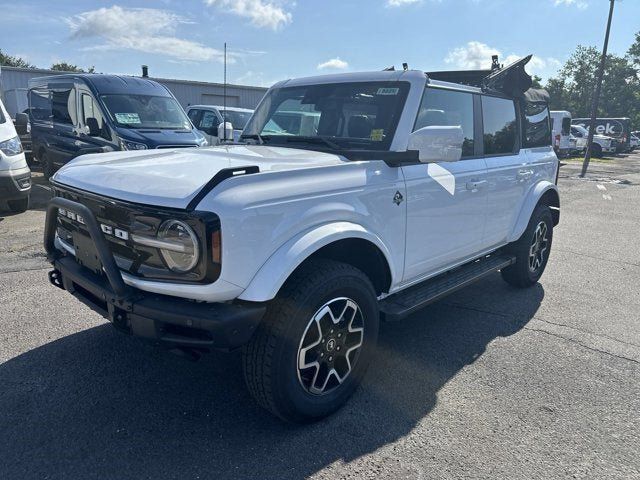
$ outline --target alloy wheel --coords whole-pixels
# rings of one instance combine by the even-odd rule
[[[529,250],[529,268],[531,272],[535,272],[543,265],[548,248],[548,229],[545,222],[541,220],[538,224],[534,232],[532,243]]]

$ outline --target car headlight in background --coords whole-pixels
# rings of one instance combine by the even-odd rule
[[[121,139],[120,140],[120,145],[123,150],[143,150],[147,149],[147,145],[146,145],[142,143],[134,142]]]
[[[18,136],[15,137],[0,143],[0,149],[6,156],[11,156],[19,154],[23,152],[22,145]]]

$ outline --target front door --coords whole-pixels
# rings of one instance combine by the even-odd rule
[[[474,99],[472,93],[428,87],[425,91],[414,130],[427,126],[461,126],[464,138],[461,161],[413,165],[402,167],[407,187],[407,216],[405,269],[404,282],[410,282],[470,258],[482,250],[487,207],[487,172],[485,162],[480,153],[474,118]]]

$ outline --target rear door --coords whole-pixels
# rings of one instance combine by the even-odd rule
[[[528,161],[526,153],[521,147],[520,131],[515,102],[511,99],[482,95],[482,114],[484,157],[487,165],[488,185],[488,207],[485,234],[485,242],[490,248],[505,243],[518,214],[526,192],[531,184],[535,173]]]
[[[481,250],[487,203],[487,173],[484,160],[479,153],[479,137],[474,125],[474,110],[479,106],[472,93],[438,88],[426,88],[414,130],[427,126],[462,126],[464,138],[462,159],[456,162],[448,162],[413,165],[402,167],[407,187],[407,216],[405,269],[404,282],[410,282],[465,260],[475,255]]]

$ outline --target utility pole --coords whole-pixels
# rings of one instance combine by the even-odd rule
[[[586,150],[580,177],[585,177],[589,164],[591,156],[591,149],[595,127],[595,122],[603,77],[608,45],[611,24],[615,0],[610,0],[610,6],[604,42],[602,54],[597,74],[596,83],[593,96],[591,108],[591,115]]]

